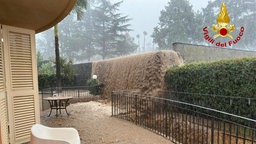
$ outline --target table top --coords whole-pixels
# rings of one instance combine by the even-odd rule
[[[74,97],[68,96],[53,96],[55,97],[50,97],[42,98],[45,100],[64,100],[71,99]]]

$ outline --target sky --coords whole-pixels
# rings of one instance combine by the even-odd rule
[[[141,41],[142,41],[143,33],[145,30],[148,34],[146,38],[147,40],[146,44],[147,43],[152,43],[152,38],[149,36],[153,33],[153,28],[157,25],[159,21],[160,11],[164,9],[164,8],[170,0],[123,0],[123,2],[120,7],[120,11],[118,11],[124,15],[128,15],[128,17],[133,19],[130,22],[131,26],[130,28],[134,30],[130,33],[135,39],[137,34],[141,35],[140,36]],[[194,10],[196,11],[201,9],[202,8],[206,7],[207,4],[209,0],[189,0],[190,4],[192,4]],[[113,2],[117,1],[121,1],[119,0],[112,0]]]

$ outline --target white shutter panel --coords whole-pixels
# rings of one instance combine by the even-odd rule
[[[10,54],[11,70],[11,84],[12,90],[27,89],[33,89],[33,76],[32,65],[31,42],[31,38],[29,34],[23,34],[15,32],[10,31],[8,35],[9,37]]]
[[[8,134],[8,130],[7,113],[7,102],[5,93],[5,89],[4,72],[3,55],[3,49],[2,36],[0,31],[0,115],[1,133],[2,143],[1,143],[1,139],[0,142],[1,144],[5,144],[9,144]],[[0,26],[0,30],[1,30],[1,24]]]
[[[7,91],[9,124],[10,128],[10,143],[19,143],[28,142],[30,137],[30,130],[33,124],[40,122],[39,107],[38,89],[37,80],[36,60],[35,41],[35,31],[5,26],[3,26],[4,33],[5,57],[4,55],[5,62],[9,67],[5,67],[6,71],[6,79],[7,83],[6,87]]]

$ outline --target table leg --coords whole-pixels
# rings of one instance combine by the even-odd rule
[[[60,99],[58,104],[59,108],[59,113],[61,114],[62,102]]]
[[[66,108],[68,104],[69,100],[68,98],[65,102],[65,110],[67,115],[69,116],[69,113],[68,113]]]
[[[69,112],[68,114],[66,107],[65,109],[66,113],[69,117]]]
[[[56,118],[58,115],[58,110],[59,108],[57,100],[54,101],[56,108]]]
[[[57,118],[58,114],[61,114],[61,110],[64,109],[65,109],[65,111],[68,116],[70,115],[67,111],[67,109],[68,103],[70,99],[67,99],[63,100],[48,100],[48,101],[50,105],[50,112],[48,116],[49,117],[50,117],[53,109],[56,109],[56,116]]]
[[[50,112],[48,116],[49,118],[52,112],[52,109],[53,105],[51,101],[49,99],[48,101],[50,105]]]

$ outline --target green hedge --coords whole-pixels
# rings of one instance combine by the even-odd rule
[[[39,90],[46,88],[55,87],[56,87],[56,75],[38,75],[38,82]],[[63,87],[71,86],[75,86],[76,85],[75,82],[75,77],[69,78],[71,77],[64,76],[62,75],[61,79],[62,83],[61,83]]]
[[[167,87],[169,91],[182,92],[189,93],[185,96],[177,95],[175,97],[180,100],[213,108],[237,114],[248,117],[255,118],[256,105],[256,101],[252,99],[244,99],[247,98],[256,98],[256,58],[243,58],[239,59],[229,59],[211,62],[199,63],[194,63],[185,65],[180,67],[172,68],[168,70],[165,76],[165,80]],[[231,98],[216,97],[216,95],[227,96],[231,96],[235,98],[230,99]],[[199,94],[211,94],[209,95],[201,95]],[[192,93],[198,93],[196,94],[190,94]],[[237,97],[243,97],[241,98],[236,98]]]
[[[212,62],[204,63],[194,63],[182,66],[182,67],[171,68],[166,74],[165,81],[169,90],[173,91],[184,92],[197,93],[210,94],[231,96],[254,97],[256,97],[256,58],[243,58],[241,59],[231,59]]]

